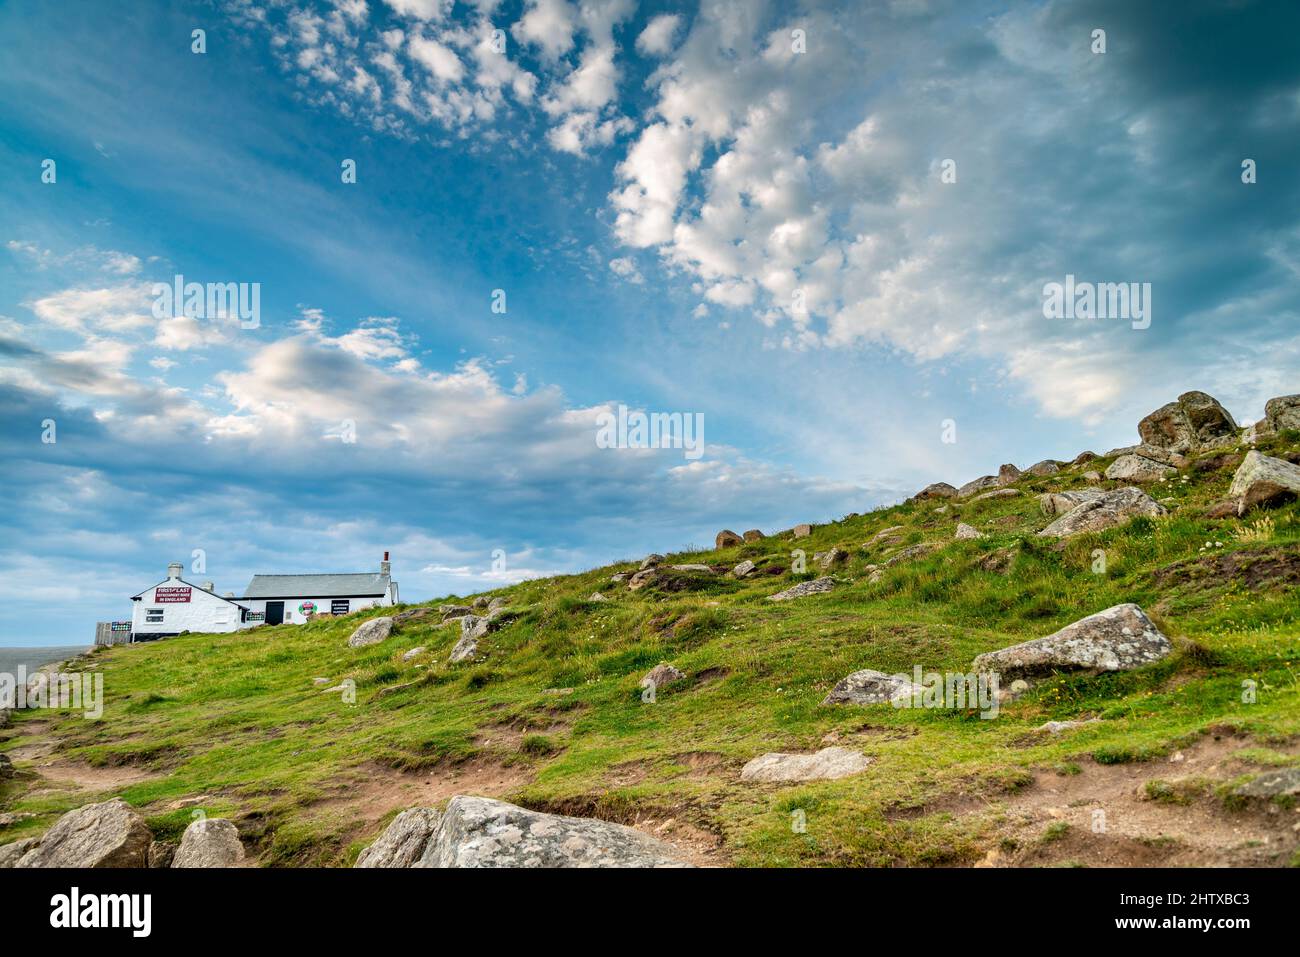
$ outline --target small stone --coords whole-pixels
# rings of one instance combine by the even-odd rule
[[[648,672],[641,680],[639,684],[641,687],[652,686],[657,689],[671,683],[685,679],[686,675],[674,666],[666,663],[660,663]]]
[[[736,565],[732,572],[735,578],[742,579],[748,577],[753,574],[756,569],[755,563],[750,560],[745,560]]]
[[[407,651],[401,657],[402,662],[409,662],[425,653],[427,647],[423,646],[416,646]]]
[[[978,539],[986,536],[973,527],[965,523],[958,523],[956,529],[954,538],[958,540]]]

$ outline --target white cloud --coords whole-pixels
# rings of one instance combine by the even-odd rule
[[[668,53],[672,48],[674,37],[681,22],[681,17],[674,14],[662,14],[653,18],[638,37],[636,43],[637,51],[649,56],[662,56]]]

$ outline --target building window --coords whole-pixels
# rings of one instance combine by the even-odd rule
[[[146,623],[162,623],[164,611],[160,608],[156,609],[146,609]]]

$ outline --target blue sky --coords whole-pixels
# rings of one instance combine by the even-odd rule
[[[369,569],[390,549],[405,599],[417,600],[709,541],[720,527],[777,529],[894,502],[931,481],[963,482],[998,467],[1133,443],[1139,417],[1191,387],[1215,393],[1243,423],[1260,417],[1265,398],[1298,390],[1300,72],[1294,4],[1256,3],[645,3],[617,0],[68,3],[9,0],[0,22],[0,440],[3,444],[0,645],[86,641],[96,620],[127,617],[128,597],[201,548],[207,570],[186,575],[238,593],[253,573]],[[1097,282],[1151,282],[1152,324],[1043,318],[1042,285],[1070,275]],[[599,449],[596,416],[618,407],[704,415],[706,453],[695,461],[672,449]],[[261,325],[152,315],[152,286],[180,274],[193,281],[261,283]],[[192,30],[206,30],[206,53],[192,53]],[[1245,158],[1256,161],[1257,183],[1240,180]],[[44,159],[56,161],[56,182],[41,182]],[[41,442],[44,420],[56,422],[57,442]]]

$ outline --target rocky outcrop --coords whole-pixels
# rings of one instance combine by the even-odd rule
[[[1060,472],[1060,467],[1057,462],[1050,460],[1044,460],[1031,466],[1026,470],[1027,474],[1037,477],[1043,477],[1055,474]]]
[[[909,698],[920,688],[904,675],[889,675],[876,670],[864,669],[853,673],[840,680],[822,702],[823,705],[847,704],[883,704],[898,698]]]
[[[65,814],[42,837],[39,844],[25,853],[16,866],[22,868],[106,868],[145,867],[152,836],[142,817],[120,798],[103,803],[88,805]]]
[[[944,499],[951,498],[957,495],[957,488],[945,482],[936,482],[927,486],[911,498],[915,501],[921,501],[935,499]]]
[[[744,543],[743,538],[732,531],[728,530],[724,530],[717,533],[715,537],[715,549],[719,549],[737,546]]]
[[[872,761],[860,752],[838,746],[831,746],[812,754],[768,753],[755,758],[748,762],[741,771],[741,780],[749,782],[766,782],[777,783],[842,778],[864,772]]]
[[[902,534],[905,530],[904,526],[890,526],[875,533],[862,547],[868,550],[875,548],[896,544],[902,540]]]
[[[1105,479],[1142,483],[1158,481],[1176,473],[1176,469],[1170,466],[1138,454],[1133,453],[1122,456],[1114,461],[1105,471]]]
[[[958,523],[954,537],[957,540],[961,540],[978,539],[986,536],[969,524],[963,523]]]
[[[1048,636],[977,656],[972,669],[979,673],[997,672],[1003,681],[1057,671],[1080,670],[1099,672],[1131,670],[1159,660],[1171,652],[1171,642],[1135,603],[1117,605],[1079,620]]]
[[[766,537],[762,531],[758,529],[750,529],[742,533],[742,535],[744,542],[749,543],[760,541]]]
[[[1039,495],[1038,500],[1042,513],[1047,516],[1052,516],[1065,514],[1081,503],[1095,500],[1106,494],[1101,488],[1086,488],[1061,492],[1050,492]]]
[[[229,820],[217,818],[205,818],[193,821],[186,829],[171,864],[171,868],[225,868],[242,866],[245,856],[236,825]]]
[[[459,618],[472,613],[472,608],[464,605],[446,604],[438,605],[438,613],[444,621],[454,618]]]
[[[449,663],[457,663],[472,659],[478,653],[478,642],[476,638],[463,633],[453,647],[448,659]]]
[[[831,591],[834,586],[834,579],[830,577],[822,577],[814,580],[801,583],[768,597],[769,601],[783,601]]]
[[[402,811],[371,846],[362,851],[354,866],[358,868],[408,868],[416,866],[426,851],[430,841],[436,832],[442,816],[437,810],[425,807],[418,807]]]
[[[1234,792],[1238,797],[1267,800],[1300,798],[1300,767],[1289,767],[1266,772],[1237,787]]]
[[[1199,449],[1231,444],[1237,441],[1239,429],[1235,421],[1216,399],[1204,392],[1190,391],[1143,418],[1137,426],[1142,442],[1174,452],[1185,453]]]
[[[385,616],[371,619],[363,623],[352,633],[347,643],[348,647],[357,648],[369,646],[382,642],[392,635],[393,628],[393,618]]]
[[[1253,507],[1271,505],[1290,500],[1300,494],[1300,467],[1285,460],[1267,456],[1253,449],[1248,452],[1235,474],[1229,489],[1229,497],[1238,503],[1238,514],[1243,515]]]
[[[957,497],[964,498],[980,492],[999,487],[998,476],[982,476],[963,485],[957,491]]]
[[[1168,511],[1139,489],[1130,486],[1105,493],[1097,498],[1082,502],[1037,533],[1041,536],[1067,537],[1086,532],[1094,532],[1123,524],[1141,515],[1156,517],[1166,515]]]
[[[938,543],[922,542],[904,548],[887,559],[883,563],[883,567],[888,568],[900,563],[922,557],[936,550],[940,547]]]
[[[594,819],[568,817],[527,810],[504,802],[483,797],[453,796],[416,867],[449,868],[559,868],[588,867],[631,868],[690,866],[675,848],[630,828]]]
[[[995,498],[1005,498],[1018,496],[1022,493],[1017,489],[1011,488],[998,488],[975,495],[970,501],[973,503]]]
[[[639,686],[643,687],[652,686],[656,689],[677,681],[683,680],[687,677],[682,671],[667,663],[660,663],[648,672],[639,682]]]
[[[151,843],[147,853],[147,868],[152,869],[167,869],[172,866],[178,847],[177,843],[159,841],[155,840]]]
[[[997,478],[997,485],[1004,486],[1012,484],[1021,478],[1022,474],[1019,468],[1012,464],[1008,463],[1000,466]]]
[[[813,557],[815,563],[821,571],[827,571],[846,563],[849,559],[849,552],[837,546],[825,552],[815,553]]]
[[[810,524],[806,523],[795,525],[792,530],[793,538],[798,539],[811,535],[813,526]]]
[[[652,553],[644,558],[638,570],[642,571],[650,569],[655,567],[666,561],[665,556],[656,553]]]
[[[0,846],[0,869],[13,868],[17,866],[19,860],[27,853],[39,845],[39,840],[35,838],[29,838]]]
[[[1265,407],[1265,420],[1270,431],[1295,430],[1300,430],[1300,394],[1277,397],[1268,400]]]
[[[497,630],[511,618],[511,613],[501,605],[490,610],[486,616],[470,615],[460,618],[461,636],[453,648],[448,662],[455,663],[471,659],[478,654],[478,641],[488,634]]]
[[[0,780],[10,779],[14,777],[15,771],[11,760],[8,755],[4,753],[0,753]]]

